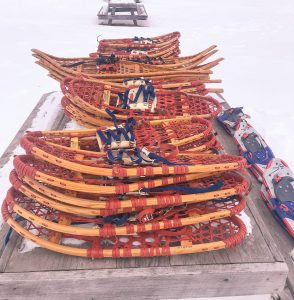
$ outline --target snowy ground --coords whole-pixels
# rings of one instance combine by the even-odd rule
[[[44,103],[40,108],[34,120],[33,119],[31,127],[27,129],[28,131],[45,130],[49,130],[51,129],[57,114],[61,109],[60,101],[63,94],[60,92],[54,92],[49,95]],[[0,181],[1,191],[0,206],[4,198],[8,189],[10,188],[11,184],[9,180],[9,175],[13,167],[13,161],[14,155],[23,154],[24,150],[19,146],[18,146],[13,153],[6,164],[0,170]],[[0,229],[3,222],[2,214],[0,214]],[[69,125],[73,125],[71,121]]]
[[[181,47],[183,55],[192,54],[212,44],[217,44],[220,50],[219,54],[227,59],[215,70],[215,76],[223,79],[224,95],[233,106],[244,105],[247,113],[251,114],[253,124],[263,135],[273,149],[276,155],[283,158],[294,168],[294,159],[292,155],[294,148],[294,141],[292,131],[294,120],[294,105],[292,89],[292,72],[294,65],[294,36],[292,31],[294,24],[294,2],[290,0],[275,1],[271,0],[222,0],[199,1],[189,0],[184,1],[174,0],[165,1],[149,0],[144,1],[150,19],[145,24],[151,27],[120,27],[98,26],[96,14],[103,1],[89,0],[85,1],[79,0],[45,0],[41,1],[31,0],[1,0],[0,23],[1,46],[0,50],[1,56],[0,66],[2,71],[1,80],[2,106],[0,122],[0,153],[2,153],[40,97],[43,93],[59,89],[58,83],[45,76],[45,71],[33,63],[34,59],[30,55],[30,49],[34,47],[62,56],[75,56],[84,55],[96,49],[96,37],[99,33],[104,37],[152,36],[176,30],[182,32]],[[170,9],[164,9],[167,4]]]
[[[227,58],[215,70],[215,78],[223,78],[224,96],[234,106],[244,106],[246,112],[252,116],[251,122],[257,130],[261,132],[278,157],[283,158],[294,170],[294,142],[292,130],[294,122],[294,97],[291,89],[294,65],[294,2],[290,0],[237,0],[233,1],[229,0],[184,0],[143,0],[149,17],[145,27],[138,27],[98,26],[96,15],[103,1],[91,0],[45,0],[41,1],[31,0],[1,0],[0,25],[1,46],[0,51],[1,85],[2,105],[0,123],[0,154],[4,151],[43,93],[59,90],[58,83],[46,76],[46,71],[33,63],[34,59],[30,55],[30,48],[37,48],[61,56],[83,56],[96,49],[96,36],[101,34],[103,38],[142,36],[153,36],[176,30],[182,32],[181,43],[182,55],[193,54],[213,44],[217,44],[220,50],[219,55]],[[4,196],[6,189],[2,185],[0,197]]]

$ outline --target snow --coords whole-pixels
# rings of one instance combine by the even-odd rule
[[[13,153],[6,164],[5,164],[3,168],[0,169],[0,177],[1,195],[0,204],[2,204],[2,202],[4,199],[8,190],[11,186],[9,179],[9,175],[13,168],[13,155],[23,154],[23,149],[19,146],[18,146]],[[3,222],[3,220],[2,215],[0,212],[0,230]]]
[[[37,48],[61,56],[82,56],[94,51],[97,46],[96,37],[107,38],[142,36],[154,36],[177,30],[182,33],[181,42],[182,55],[192,54],[213,44],[217,44],[220,50],[219,55],[227,58],[215,70],[215,78],[223,78],[224,96],[234,106],[245,106],[244,111],[252,116],[251,124],[262,134],[277,156],[283,158],[294,170],[294,159],[292,155],[294,144],[291,131],[294,118],[293,110],[294,106],[292,88],[292,70],[294,66],[294,47],[292,30],[294,23],[293,13],[294,9],[294,2],[290,0],[273,1],[235,0],[237,1],[223,0],[200,1],[186,0],[184,4],[177,0],[164,1],[150,0],[143,1],[150,19],[140,23],[151,27],[140,27],[98,26],[96,14],[104,1],[88,0],[86,6],[83,0],[45,0],[41,1],[31,0],[2,0],[0,16],[0,33],[2,38],[0,67],[2,71],[1,81],[2,103],[2,117],[0,121],[1,130],[0,135],[0,153],[3,152],[43,93],[59,89],[58,83],[45,75],[45,71],[33,63],[34,59],[30,55],[30,48]]]
[[[34,249],[40,247],[39,245],[28,239],[22,239],[21,243],[18,249],[18,252],[22,254],[25,253],[33,251]],[[37,232],[33,232],[37,230],[32,230],[30,231],[34,234]]]
[[[40,108],[36,116],[32,121],[32,124],[28,131],[45,130],[50,130],[55,120],[55,117],[57,113],[61,108],[60,102],[63,95],[61,92],[53,92],[47,96],[46,100]],[[13,167],[13,161],[14,155],[20,154],[24,154],[24,150],[19,146],[18,146],[11,155],[8,161],[4,166],[4,167],[0,169],[0,181],[1,191],[4,191],[0,194],[4,198],[8,189],[9,189],[11,185],[9,179],[9,175]],[[3,221],[1,213],[0,215],[0,227]]]
[[[246,213],[245,211],[242,211],[238,216],[243,222],[245,224],[247,231],[247,236],[250,236],[252,233],[252,225],[250,219],[250,218]]]
[[[135,2],[135,0],[111,0],[112,5],[113,4],[118,3],[118,4],[123,3],[127,3],[134,4]]]
[[[70,121],[66,124],[64,129],[67,130],[75,130],[84,129],[84,127],[77,124],[75,121],[72,120]]]
[[[27,239],[23,239],[19,247],[18,252],[23,254],[24,253],[30,252],[34,250],[35,248],[39,248],[40,246],[32,241]],[[62,238],[61,240],[61,244],[63,245],[75,247],[78,247],[84,244],[85,243],[84,241],[72,238]]]
[[[33,120],[31,128],[28,129],[28,131],[39,130],[50,130],[52,127],[54,123],[56,116],[61,109],[61,99],[63,95],[61,92],[54,92],[49,95],[44,103],[40,108],[35,119]]]

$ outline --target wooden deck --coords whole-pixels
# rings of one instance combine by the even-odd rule
[[[221,296],[264,294],[283,291],[289,269],[290,270],[286,289],[282,295],[283,299],[293,299],[289,292],[288,288],[293,291],[294,275],[294,266],[288,253],[294,248],[294,242],[275,221],[260,198],[258,192],[261,185],[252,177],[253,186],[248,201],[246,212],[250,219],[253,231],[240,246],[233,249],[213,252],[169,257],[151,258],[107,259],[93,260],[57,254],[41,248],[36,248],[31,252],[22,254],[17,251],[22,240],[18,235],[13,234],[8,244],[0,249],[0,298],[15,299],[21,299],[25,297],[32,299],[98,299],[102,298],[107,299],[160,299],[189,298]],[[18,134],[1,159],[1,168],[17,144],[18,139],[33,120],[42,102],[46,101],[45,95],[31,114]],[[237,153],[237,149],[232,140],[219,125],[215,123],[215,129],[222,144],[228,153]],[[55,123],[52,129],[62,129],[68,121],[61,111],[56,118]],[[8,229],[5,225],[0,232],[1,240],[5,235]],[[276,244],[271,236],[275,237]]]

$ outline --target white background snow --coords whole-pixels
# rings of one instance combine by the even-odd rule
[[[232,106],[245,106],[245,112],[252,116],[251,123],[263,136],[278,157],[283,158],[294,170],[294,141],[293,137],[294,121],[293,77],[294,63],[294,0],[233,0],[184,0],[143,0],[149,17],[148,21],[144,22],[145,27],[98,26],[96,14],[104,2],[95,0],[41,0],[0,0],[0,34],[1,38],[0,55],[1,79],[0,155],[4,151],[43,93],[60,90],[57,82],[46,76],[46,71],[35,65],[29,49],[37,48],[59,56],[83,56],[96,50],[97,45],[96,40],[97,35],[108,38],[140,36],[151,37],[176,30],[181,32],[181,43],[182,55],[193,54],[213,44],[218,45],[220,52],[215,58],[222,55],[226,60],[216,68],[214,77],[223,79],[224,96]],[[1,198],[5,195],[6,187],[1,186]]]
[[[224,95],[233,106],[244,106],[246,112],[252,116],[252,122],[256,129],[260,131],[273,149],[276,155],[284,159],[294,168],[294,141],[293,137],[294,121],[293,71],[294,63],[294,1],[290,0],[234,0],[196,0],[160,0],[145,0],[144,2],[149,18],[144,24],[150,27],[137,27],[99,26],[96,15],[103,1],[91,0],[45,0],[41,1],[31,0],[1,0],[0,25],[1,46],[0,50],[1,86],[0,153],[2,153],[43,93],[59,89],[58,83],[46,76],[46,72],[33,63],[34,59],[30,55],[30,48],[38,48],[60,56],[81,56],[96,50],[96,36],[101,34],[103,38],[139,36],[153,36],[176,30],[182,32],[181,43],[182,55],[192,54],[216,43],[220,50],[219,55],[226,58],[215,70],[215,77],[223,79]]]

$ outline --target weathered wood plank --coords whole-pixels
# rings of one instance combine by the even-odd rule
[[[14,249],[16,248],[17,242],[22,239],[21,238],[18,234],[13,231],[11,233],[8,244],[6,246],[4,242],[6,236],[10,231],[10,226],[4,223],[3,227],[0,232],[0,241],[1,245],[0,252],[0,272],[4,271],[9,261]]]
[[[109,20],[145,20],[147,17],[140,15],[131,14],[129,15],[114,15],[110,14],[112,15],[102,15],[99,17],[100,19]]]
[[[120,1],[110,0],[108,5],[110,6],[108,7],[123,8],[132,8],[136,9],[137,7],[137,3],[134,1],[124,1],[126,2]]]
[[[107,299],[141,299],[145,297],[150,299],[167,298],[171,299],[178,298],[205,297],[258,294],[276,292],[283,288],[287,271],[285,264],[281,263],[270,264],[263,263],[259,264],[241,264],[219,265],[212,268],[206,265],[200,266],[142,268],[108,269],[77,271],[10,273],[0,274],[0,293],[10,299],[18,299],[23,295],[31,299],[53,299],[58,296],[63,299]]]
[[[115,7],[110,8],[109,6],[109,10],[111,11],[111,18],[108,18],[108,25],[111,25],[112,23],[112,18],[115,14]],[[109,17],[109,15],[106,16]]]
[[[112,24],[112,20],[132,20],[137,27],[137,20],[146,20],[148,16],[145,9],[144,5],[135,3],[135,2],[136,1],[123,3],[124,2],[113,2],[111,0],[107,6],[102,6],[99,12],[98,13],[98,18],[102,20],[108,20],[108,24],[110,25]],[[130,13],[128,14],[116,14],[118,13]]]
[[[147,19],[148,16],[145,8],[143,4],[138,4],[137,7],[137,11],[139,16],[142,16]]]
[[[131,10],[131,16],[133,20],[134,25],[137,26],[138,25],[137,20],[138,18],[139,20],[139,16],[135,14],[134,10]]]
[[[170,266],[170,264],[169,257],[153,257],[147,258],[149,257],[145,258],[131,258],[117,259],[117,268],[138,268],[155,267]]]
[[[279,298],[277,299],[282,300],[293,300],[293,297],[288,287],[286,286],[283,291],[279,292],[278,295]]]
[[[20,253],[16,250],[19,248],[19,243],[11,255],[10,259],[5,268],[5,272],[24,272],[39,271],[66,270],[89,269],[99,269],[116,268],[116,259],[107,259],[91,260],[91,259],[65,255],[57,253],[40,248],[36,248],[31,251],[24,253]]]
[[[108,9],[109,11],[108,5],[105,5],[101,7],[97,15],[98,15],[99,18],[104,18],[102,17],[108,14]]]
[[[13,153],[15,149],[19,144],[19,140],[26,130],[32,126],[32,123],[38,112],[40,108],[44,103],[48,96],[52,94],[53,92],[49,93],[47,93],[43,95],[37,104],[34,108],[31,113],[27,118],[22,126],[16,135],[6,149],[0,158],[0,168],[1,168],[6,164]]]

